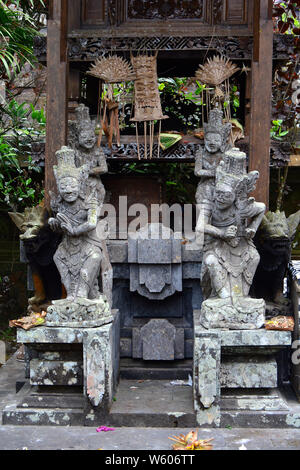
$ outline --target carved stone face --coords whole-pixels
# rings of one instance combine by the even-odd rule
[[[79,182],[76,178],[72,177],[65,177],[59,181],[58,189],[61,196],[66,202],[73,202],[77,200],[79,194],[80,186],[79,187]]]
[[[222,145],[222,139],[220,134],[210,132],[205,135],[205,139],[204,141],[206,150],[210,153],[215,153],[220,150],[220,149]]]
[[[216,188],[215,193],[215,200],[217,208],[221,210],[224,210],[230,207],[233,203],[235,199],[235,194],[233,190],[229,187],[219,187],[221,188]]]
[[[90,149],[93,148],[96,142],[96,137],[93,129],[92,128],[90,129],[85,129],[79,132],[78,140],[80,146],[86,149]]]

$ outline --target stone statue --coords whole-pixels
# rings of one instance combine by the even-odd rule
[[[212,200],[212,209],[208,218],[202,219],[202,229],[204,233],[204,250],[201,277],[201,284],[205,300],[202,304],[200,322],[207,328],[252,329],[261,327],[264,323],[265,304],[263,299],[253,299],[248,296],[250,288],[259,260],[259,255],[252,240],[264,215],[265,207],[263,203],[255,202],[254,198],[248,198],[248,194],[253,190],[259,174],[256,170],[247,174],[245,169],[246,157],[244,153],[235,148],[225,152],[223,159],[216,168],[216,182]],[[206,194],[211,194],[211,187],[206,185]]]
[[[108,170],[105,156],[102,148],[97,146],[96,142],[95,127],[89,115],[89,108],[82,104],[80,104],[76,110],[76,121],[69,121],[69,137],[68,142],[69,146],[75,150],[75,163],[77,167],[84,165],[87,165],[89,169],[89,183],[91,190],[96,187],[98,195],[98,199],[100,203],[103,203],[105,196],[105,190],[100,178],[101,174],[105,174]]]
[[[87,181],[90,193],[96,192],[98,203],[101,207],[104,202],[106,194],[104,186],[101,180],[101,175],[107,173],[108,169],[105,155],[101,147],[98,147],[96,142],[95,127],[89,115],[89,108],[81,103],[76,110],[76,121],[69,121],[69,146],[75,150],[75,163],[77,167],[84,165],[88,167],[89,177]],[[101,246],[102,251],[101,272],[102,288],[111,306],[112,300],[113,269],[110,262],[106,242],[104,239]]]
[[[280,314],[289,315],[293,312],[290,300],[283,295],[283,283],[291,257],[292,246],[300,220],[300,209],[297,212],[287,217],[285,213],[280,211],[272,212],[267,212],[263,218],[254,240],[257,249],[260,255],[260,262],[254,277],[250,293],[254,297],[262,297],[266,302],[266,312],[268,316],[272,316]]]
[[[216,108],[210,111],[209,116],[209,122],[204,125],[204,149],[199,150],[196,155],[195,166],[195,175],[201,177],[195,196],[198,207],[203,212],[206,219],[208,219],[212,209],[212,205],[215,182],[215,175],[216,169],[221,160],[223,159],[224,153],[229,147],[228,139],[231,129],[231,124],[229,123],[223,124],[223,112]]]
[[[54,260],[60,274],[67,293],[67,299],[54,301],[52,306],[48,308],[47,321],[54,324],[64,322],[68,323],[70,316],[81,326],[88,324],[91,319],[97,322],[104,312],[106,317],[110,310],[106,299],[100,295],[98,280],[101,266],[103,241],[106,237],[106,221],[99,220],[101,205],[98,200],[98,193],[96,185],[92,189],[89,183],[89,165],[75,166],[75,151],[67,147],[63,147],[56,153],[58,164],[53,168],[57,184],[59,196],[55,199],[52,195],[52,208],[56,216],[49,219],[49,224],[52,229],[63,233],[63,239],[54,256]]]
[[[54,254],[61,240],[61,234],[52,232],[48,224],[48,213],[43,204],[34,207],[26,208],[23,213],[8,213],[11,218],[21,232],[20,236],[21,246],[21,255],[24,261],[28,262],[32,276],[34,291],[34,296],[28,299],[28,313],[44,311],[53,299],[61,299],[63,295],[63,291],[59,273],[53,259]]]

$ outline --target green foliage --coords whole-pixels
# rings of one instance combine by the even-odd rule
[[[190,80],[187,76],[182,78],[159,78],[158,80],[161,99],[163,110],[168,116],[173,125],[173,129],[186,131],[188,129],[195,129],[201,125],[202,117],[202,106],[206,106],[202,101],[202,91],[207,87],[196,80],[196,87],[194,91],[190,91],[189,86]]]
[[[33,53],[33,38],[39,34],[36,20],[29,14],[34,12],[35,6],[33,1],[26,2],[16,1],[0,0],[0,78],[6,78],[10,79],[13,73],[19,71],[23,64],[27,62],[31,64],[35,63],[35,57]],[[39,3],[44,6],[43,0],[39,0]]]
[[[31,154],[31,145],[36,139],[44,136],[46,121],[44,110],[36,110],[32,104],[18,103],[13,99],[6,104],[1,106],[1,121],[2,129],[0,129],[0,201],[4,206],[14,210],[21,210],[28,206],[37,204],[43,199],[43,192],[41,188],[41,167],[33,164]]]
[[[43,192],[39,183],[33,184],[33,175],[36,173],[41,173],[41,167],[34,165],[30,156],[28,156],[21,167],[18,156],[20,149],[15,148],[6,137],[2,135],[0,138],[0,202],[5,206],[15,211],[24,209],[27,206],[37,205],[43,199]]]
[[[231,103],[235,114],[240,105],[239,94],[238,87],[235,85],[234,84],[231,88],[230,93],[230,97]]]
[[[296,36],[300,34],[300,25],[299,20],[297,15],[297,11],[299,11],[300,5],[300,0],[294,1],[283,2],[279,0],[273,0],[273,11],[274,27],[275,31],[284,34],[288,34]]]
[[[271,128],[270,134],[272,138],[273,138],[279,141],[283,139],[281,138],[287,135],[289,131],[287,130],[282,130],[282,126],[283,120],[281,119],[277,119],[279,120],[273,120],[272,122],[273,126]]]

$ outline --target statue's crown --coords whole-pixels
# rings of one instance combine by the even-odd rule
[[[245,169],[246,161],[246,154],[235,147],[226,152],[223,158],[216,171],[216,186],[223,185],[230,186],[234,191],[237,186],[246,177],[246,167]]]
[[[80,104],[76,109],[75,111],[76,115],[76,119],[79,123],[83,121],[86,121],[91,122],[90,116],[89,113],[89,108],[83,104]]]
[[[237,148],[232,148],[226,152],[216,171],[216,186],[221,186],[225,185],[231,187],[233,191],[238,190],[240,197],[244,197],[254,189],[257,180],[259,176],[259,172],[257,171],[246,172],[246,154]]]
[[[223,135],[223,113],[220,109],[215,108],[211,110],[209,114],[208,123],[204,123],[204,126],[203,124],[205,134],[212,133],[216,133],[222,135]]]
[[[85,166],[80,167],[76,167],[75,162],[75,151],[67,146],[63,146],[60,150],[58,150],[55,154],[57,158],[57,165],[54,166],[53,169],[57,182],[58,181],[63,178],[68,177],[72,177],[78,180],[81,179],[86,172]]]

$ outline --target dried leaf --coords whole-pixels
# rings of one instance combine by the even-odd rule
[[[294,329],[294,318],[290,316],[276,316],[265,322],[265,329],[270,330],[291,331],[295,330]]]
[[[33,327],[40,326],[44,324],[46,320],[45,320],[47,313],[48,312],[43,311],[40,313],[32,313],[31,315],[23,317],[19,319],[10,321],[9,324],[10,327],[20,327],[24,329],[24,330],[28,330]]]

